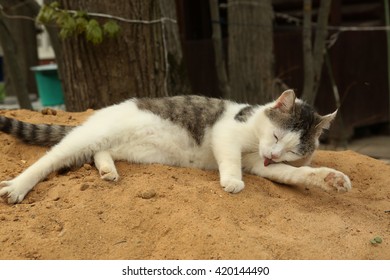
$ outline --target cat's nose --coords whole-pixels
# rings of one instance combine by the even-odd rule
[[[271,159],[274,160],[279,158],[281,156],[279,154],[271,153]]]

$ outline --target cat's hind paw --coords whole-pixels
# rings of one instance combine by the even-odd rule
[[[238,179],[232,178],[228,178],[226,179],[221,179],[221,185],[226,192],[233,193],[237,193],[244,189],[245,185],[243,181]]]
[[[28,192],[29,191],[25,191],[23,188],[17,187],[19,186],[12,181],[3,181],[1,182],[0,183],[0,196],[10,204],[20,203],[24,198]]]

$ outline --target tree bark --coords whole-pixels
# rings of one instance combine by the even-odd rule
[[[62,69],[65,67],[61,64],[63,63],[62,56],[62,49],[61,45],[62,43],[59,37],[59,29],[55,24],[55,22],[53,22],[49,24],[44,25],[48,33],[50,40],[51,45],[53,49],[56,60],[57,61],[55,61],[58,67],[57,72],[58,70],[58,77],[61,82],[63,86]],[[30,5],[33,6],[37,13],[37,16],[40,10],[40,6],[35,2],[30,2]],[[58,0],[44,0],[44,4],[49,5],[53,2],[55,2]]]
[[[315,42],[314,41],[313,59],[315,63],[314,66],[314,92],[317,93],[320,83],[321,75],[324,62],[324,58],[326,51],[326,40],[328,33],[327,26],[328,28],[328,20],[331,6],[332,2],[331,0],[327,1],[321,1],[319,9],[318,22],[317,26]]]
[[[38,64],[37,42],[36,38],[37,32],[34,21],[22,19],[4,17],[3,19],[9,30],[12,35],[18,53],[17,57],[19,65],[26,82],[27,90],[30,93],[37,93],[37,88],[34,74],[29,68]],[[5,8],[7,14],[13,16],[26,16],[32,18],[36,17],[30,8],[27,0],[0,0],[0,4]]]
[[[0,14],[0,42],[2,46],[4,54],[5,61],[7,72],[7,78],[10,82],[10,87],[7,88],[7,91],[17,96],[20,107],[26,109],[32,109],[31,103],[29,97],[26,85],[26,78],[19,63],[18,54],[16,51],[16,45],[12,36],[8,28],[4,22],[2,17]]]
[[[163,27],[167,59],[168,65],[167,64],[168,76],[168,91],[170,95],[179,95],[188,94],[192,93],[192,91],[187,73],[186,66],[184,62],[181,42],[180,40],[178,24],[170,21],[166,21]],[[161,14],[164,17],[172,19],[177,21],[176,0],[159,0],[158,2],[160,6]]]
[[[313,60],[312,43],[312,0],[304,0],[303,5],[303,56],[304,78],[304,86],[303,90],[302,97],[307,97],[311,95],[314,88],[313,84],[314,84]]]
[[[90,108],[100,108],[123,100],[132,97],[148,96],[153,97],[169,95],[168,84],[167,65],[162,23],[146,24],[118,22],[121,28],[120,34],[114,38],[106,38],[99,46],[85,41],[84,36],[73,36],[62,41],[62,53],[60,66],[63,80],[66,108],[71,111],[80,111]],[[161,19],[161,14],[158,1],[148,0],[117,1],[69,0],[63,0],[59,2],[64,9],[79,10],[109,14],[130,19],[148,20]]]
[[[29,67],[37,65],[38,61],[36,34],[36,30],[34,22],[27,20],[15,18],[11,18],[4,16],[0,16],[1,26],[1,41],[4,51],[4,61],[6,72],[6,86],[5,90],[8,94],[17,96],[20,108],[32,109],[31,103],[29,97],[29,93],[36,93],[37,89],[34,74]],[[34,17],[33,12],[28,5],[28,1],[24,0],[1,0],[0,3],[8,16],[21,16]]]
[[[229,98],[237,101],[244,102],[262,104],[272,99],[273,83],[273,30],[272,26],[273,12],[271,0],[257,1],[244,1],[241,3],[238,1],[228,0],[228,31],[229,35],[228,44],[228,67],[231,91]]]
[[[313,105],[315,101],[320,82],[324,60],[326,39],[328,32],[327,28],[328,24],[328,19],[332,0],[326,1],[322,1],[321,0],[319,10],[313,51],[308,45],[312,41],[311,28],[311,0],[304,0],[304,27],[303,31],[304,59],[304,74],[305,72],[304,81],[304,88],[302,98],[306,100],[309,104]]]

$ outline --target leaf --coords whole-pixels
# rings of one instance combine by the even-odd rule
[[[72,17],[67,17],[63,23],[63,26],[62,27],[67,29],[71,31],[72,33],[76,28],[76,22],[74,18]]]
[[[119,25],[114,21],[113,20],[109,20],[103,25],[104,35],[105,33],[108,37],[112,37],[111,38],[115,36],[119,33],[120,29]]]
[[[59,35],[61,39],[65,39],[71,36],[72,34],[72,33],[69,29],[65,28],[61,28]]]
[[[74,18],[70,16],[67,12],[62,12],[64,11],[60,12],[59,11],[59,15],[56,22],[57,22],[57,24],[61,29],[59,34],[62,39],[65,39],[73,35],[76,29],[76,22]]]
[[[79,34],[83,33],[86,29],[88,24],[88,21],[84,18],[78,18],[74,21],[76,21],[76,32]]]
[[[382,238],[378,236],[374,238],[375,242],[379,244],[382,243]]]
[[[63,26],[70,20],[68,19],[72,17],[66,12],[62,11],[60,12],[59,12],[57,17],[56,22],[59,27],[63,27]]]
[[[59,8],[60,4],[56,1],[55,1],[51,3],[50,2],[50,7],[54,9],[55,9]]]
[[[93,19],[89,21],[86,27],[85,34],[86,32],[86,39],[96,45],[101,43],[103,39],[103,33],[102,28],[101,28],[99,23],[95,20]]]
[[[55,15],[56,15],[56,11],[50,7],[46,5],[43,5],[40,10],[38,15],[36,19],[37,19],[37,22],[44,24],[48,23],[49,22],[54,19]]]
[[[47,22],[47,16],[45,8],[45,5],[43,5],[40,10],[36,18],[36,20],[38,23],[42,23],[43,24]]]
[[[370,240],[371,244],[381,244],[383,240],[382,239],[381,237],[377,236],[376,237]]]

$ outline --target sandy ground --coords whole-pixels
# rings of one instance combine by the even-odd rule
[[[53,174],[33,190],[21,204],[11,206],[0,201],[0,259],[385,259],[390,260],[390,213],[386,212],[390,207],[390,166],[382,162],[350,151],[340,152],[317,151],[313,166],[327,166],[341,170],[350,176],[354,188],[348,193],[328,193],[318,189],[305,189],[277,184],[265,179],[250,175],[245,175],[246,188],[239,194],[229,194],[220,189],[217,172],[157,165],[143,165],[121,162],[117,164],[121,180],[115,183],[101,181],[93,165],[88,164],[64,174]],[[0,133],[0,179],[5,180],[13,178],[45,153],[45,148],[24,145],[10,136]],[[82,113],[67,113],[59,111],[56,116],[21,110],[13,111],[0,111],[1,114],[36,123],[78,124],[92,111]],[[382,237],[383,243],[374,245],[369,241],[377,236]]]

